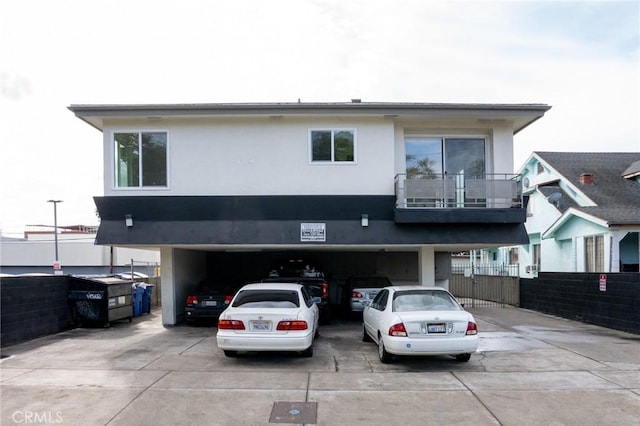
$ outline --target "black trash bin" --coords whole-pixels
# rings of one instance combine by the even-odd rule
[[[72,277],[68,298],[74,323],[84,326],[108,326],[111,322],[124,319],[131,321],[133,314],[133,300],[131,282],[114,278],[98,278],[88,279]]]

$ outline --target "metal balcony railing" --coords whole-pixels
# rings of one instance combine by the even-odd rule
[[[453,175],[449,174],[436,177],[417,175],[408,176],[404,173],[396,175],[395,180],[396,208],[519,208],[523,208],[522,187],[517,174],[484,174],[481,178],[466,176],[462,174]]]

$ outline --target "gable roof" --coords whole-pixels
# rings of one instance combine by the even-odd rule
[[[540,159],[561,174],[566,181],[583,193],[597,205],[595,206],[570,206],[574,209],[606,221],[610,225],[619,225],[640,224],[640,183],[634,180],[625,178],[622,174],[628,174],[631,165],[640,160],[640,153],[636,152],[617,153],[605,152],[594,153],[548,152],[533,152]],[[584,174],[590,174],[593,178],[593,183],[589,184],[581,183],[580,178]]]

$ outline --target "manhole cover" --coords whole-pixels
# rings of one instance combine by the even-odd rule
[[[272,423],[286,423],[309,424],[315,424],[317,415],[317,402],[284,402],[280,401],[274,403],[269,422]]]

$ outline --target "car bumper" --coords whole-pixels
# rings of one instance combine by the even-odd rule
[[[387,352],[398,355],[453,355],[476,352],[478,345],[478,337],[477,336],[468,336],[456,338],[428,339],[412,339],[404,337],[396,337],[386,336],[382,338]]]
[[[243,335],[231,332],[222,331],[218,331],[216,337],[218,348],[224,350],[247,351],[302,351],[310,347],[313,342],[313,331],[306,334],[297,334],[294,336],[271,336]]]
[[[185,315],[187,320],[204,319],[217,319],[226,308],[226,307],[219,309],[203,308],[185,307]]]
[[[361,301],[351,301],[350,304],[350,308],[351,312],[363,312],[365,305],[364,306],[364,301],[360,302]]]

